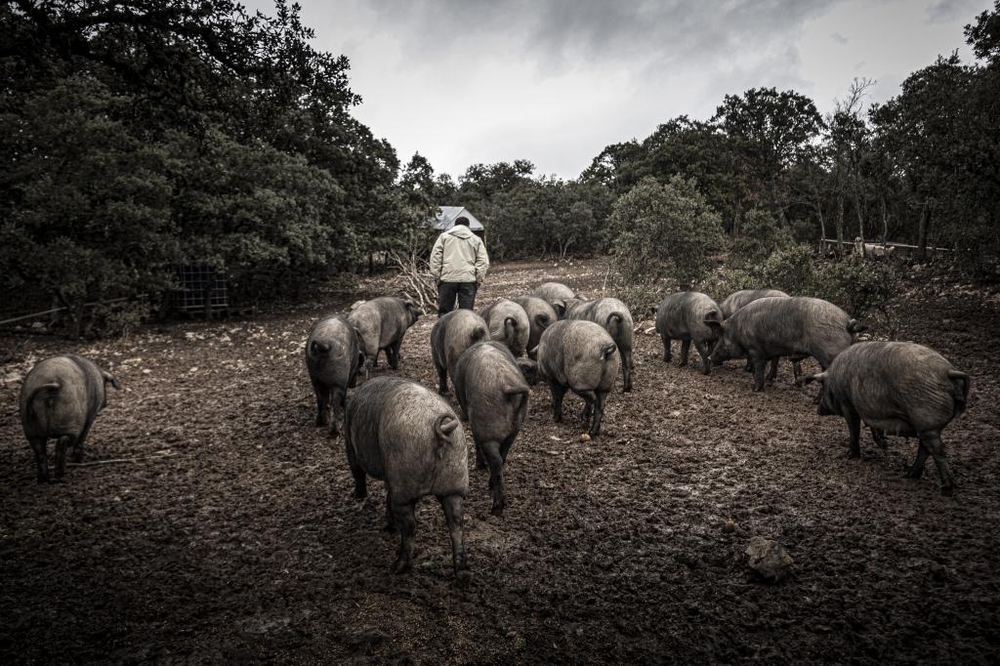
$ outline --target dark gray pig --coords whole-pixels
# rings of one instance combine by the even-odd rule
[[[540,375],[548,380],[551,390],[555,421],[560,423],[563,417],[562,402],[567,389],[571,390],[584,399],[585,407],[580,417],[588,423],[594,416],[588,432],[593,438],[600,434],[606,395],[612,390],[620,364],[616,343],[604,328],[594,322],[582,320],[564,320],[554,323],[543,332],[538,348],[538,368]]]
[[[348,321],[359,331],[361,350],[365,355],[365,371],[367,380],[377,364],[377,360],[380,350],[385,350],[389,366],[393,369],[398,368],[400,347],[407,329],[415,323],[422,313],[418,305],[410,299],[390,296],[382,296],[363,302],[348,314]]]
[[[463,501],[468,491],[468,455],[465,434],[455,413],[444,400],[416,382],[404,378],[383,376],[365,383],[355,393],[346,410],[345,423],[345,447],[350,469],[355,481],[355,497],[361,499],[367,496],[366,475],[386,482],[387,527],[400,530],[401,539],[397,557],[392,566],[392,572],[403,573],[412,570],[414,544],[416,502],[428,495],[436,496],[442,506],[452,543],[453,565],[456,575],[466,578],[468,566],[463,531]]]
[[[583,320],[595,322],[605,328],[617,345],[621,358],[621,365],[623,376],[623,392],[630,392],[632,388],[634,329],[633,319],[627,306],[619,299],[607,297],[590,300],[573,299],[567,302],[565,319]]]
[[[788,293],[774,289],[758,289],[756,290],[740,290],[732,293],[719,304],[724,318],[729,318],[734,312],[752,301],[769,297],[785,298],[789,297]],[[777,374],[778,359],[772,359],[767,377],[772,380],[776,378]],[[793,359],[793,373],[796,380],[801,374],[801,359]],[[752,362],[747,360],[746,371],[753,371]]]
[[[906,473],[909,478],[920,478],[928,455],[933,456],[941,481],[942,494],[952,495],[955,483],[945,457],[945,446],[941,438],[941,430],[966,408],[970,384],[968,375],[955,369],[946,359],[932,349],[910,342],[861,342],[842,351],[832,362],[826,372],[804,378],[805,384],[814,379],[823,382],[818,411],[819,415],[841,415],[847,420],[850,436],[850,458],[860,457],[860,426],[862,421],[869,426],[876,442],[885,447],[886,434],[919,438],[916,460]]]
[[[490,340],[489,330],[484,319],[470,309],[458,309],[441,316],[434,325],[431,331],[431,343],[432,359],[439,376],[439,393],[443,395],[448,392],[448,376],[454,378],[456,365],[462,353],[476,342]]]
[[[681,353],[680,366],[687,366],[690,346],[693,342],[702,360],[702,374],[710,375],[712,366],[709,357],[713,347],[721,334],[721,328],[710,326],[708,322],[722,323],[723,319],[722,309],[712,298],[703,293],[686,291],[672,294],[666,297],[657,308],[655,327],[661,338],[664,349],[663,360],[668,363],[672,360],[671,347],[671,339],[679,339],[681,343]]]
[[[708,325],[722,329],[721,337],[710,357],[713,364],[733,358],[748,358],[753,362],[754,376],[754,391],[763,391],[765,367],[769,360],[784,356],[796,358],[814,357],[825,370],[838,354],[852,344],[855,333],[865,329],[838,306],[821,299],[807,297],[763,298],[747,304],[722,323],[707,321]]]
[[[562,318],[566,307],[566,301],[573,299],[580,298],[575,292],[565,284],[557,282],[546,282],[536,288],[532,295],[536,297],[541,298],[550,304],[557,313],[560,318]]]
[[[329,425],[333,436],[338,433],[346,401],[347,389],[355,387],[360,363],[360,349],[358,332],[343,315],[334,315],[323,318],[314,325],[307,339],[305,353],[307,370],[316,396],[317,408],[316,426]]]
[[[523,307],[528,317],[530,328],[528,343],[526,347],[529,358],[536,358],[536,348],[541,335],[544,329],[559,319],[559,315],[549,303],[543,299],[535,296],[522,296],[513,300]]]
[[[462,354],[457,364],[453,381],[458,402],[467,418],[475,442],[477,467],[490,469],[489,485],[493,495],[491,514],[501,516],[506,505],[502,469],[511,446],[523,423],[527,412],[529,389],[515,358],[506,346],[496,341],[475,343]]]
[[[19,397],[19,411],[24,433],[34,454],[38,482],[43,483],[49,481],[49,471],[47,463],[47,439],[57,439],[54,475],[56,479],[62,478],[65,471],[67,448],[73,447],[73,462],[82,461],[84,445],[95,418],[107,403],[107,384],[111,384],[117,391],[121,388],[118,381],[91,361],[76,355],[62,355],[45,359],[36,364],[24,379]]]
[[[748,289],[734,292],[725,298],[719,305],[724,319],[728,318],[735,312],[747,304],[761,298],[771,297],[784,298],[790,297],[788,293],[774,289],[762,289],[752,290]]]
[[[527,348],[530,332],[530,324],[526,310],[515,302],[507,299],[499,299],[482,310],[481,315],[486,322],[489,329],[491,340],[500,342],[506,345],[515,357],[523,356]]]

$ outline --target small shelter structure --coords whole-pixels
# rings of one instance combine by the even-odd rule
[[[433,228],[438,231],[444,231],[453,227],[457,218],[463,216],[469,220],[469,228],[478,236],[483,237],[485,230],[484,226],[467,208],[460,206],[439,206],[439,212],[436,217],[428,221]]]

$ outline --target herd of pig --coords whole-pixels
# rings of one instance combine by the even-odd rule
[[[488,468],[493,514],[502,516],[505,506],[502,466],[526,416],[531,385],[544,378],[550,388],[555,422],[562,421],[564,395],[570,389],[585,401],[582,418],[589,427],[586,437],[600,436],[605,401],[621,368],[625,393],[633,389],[633,320],[627,307],[617,298],[582,299],[566,285],[548,281],[529,296],[495,301],[478,313],[460,308],[439,317],[430,332],[430,347],[439,382],[437,394],[417,382],[397,376],[370,377],[384,349],[389,367],[399,368],[401,340],[422,312],[410,299],[384,296],[360,303],[347,314],[324,317],[313,326],[305,345],[306,364],[317,402],[316,424],[342,434],[357,499],[367,496],[366,477],[385,480],[387,527],[401,534],[394,572],[412,569],[416,502],[433,494],[442,505],[451,538],[454,570],[461,579],[469,576],[463,533],[463,502],[469,486],[465,421],[473,437],[477,467]],[[680,292],[668,296],[658,306],[655,327],[664,345],[664,361],[671,361],[671,340],[681,341],[681,365],[686,365],[691,344],[700,352],[704,374],[729,359],[747,359],[755,391],[764,390],[766,369],[773,380],[779,357],[793,360],[796,383],[822,382],[818,413],[844,416],[849,426],[851,457],[858,457],[861,422],[868,424],[875,442],[884,446],[887,434],[919,438],[918,456],[906,475],[920,477],[928,454],[934,457],[944,494],[952,494],[955,482],[946,462],[941,430],[966,407],[970,379],[933,350],[911,342],[856,342],[855,334],[863,328],[840,308],[822,299],[791,296],[776,290],[737,291],[719,304],[702,292]],[[24,431],[35,457],[38,482],[48,482],[47,439],[56,439],[54,477],[63,476],[69,448],[78,462],[92,422],[107,402],[107,385],[120,388],[116,379],[89,360],[72,354],[44,359],[33,367],[22,384],[19,408]],[[816,358],[823,372],[803,377],[798,363],[808,357]],[[461,417],[444,397],[451,380]],[[348,402],[347,395],[362,373],[366,379]]]

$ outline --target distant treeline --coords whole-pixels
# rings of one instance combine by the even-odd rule
[[[658,215],[659,211],[626,208],[624,197],[637,187],[689,182],[727,242],[741,238],[749,216],[765,213],[800,242],[828,237],[889,240],[954,248],[971,269],[992,276],[1000,244],[997,229],[1000,186],[1000,2],[965,28],[977,61],[966,65],[954,54],[910,75],[895,99],[865,107],[866,80],[854,80],[833,113],[824,118],[809,99],[793,91],[754,89],[724,99],[708,122],[679,117],[662,123],[648,138],[607,146],[573,182],[535,175],[530,160],[472,165],[456,179],[439,173],[418,153],[403,166],[393,148],[350,115],[360,98],[350,90],[347,58],[313,50],[296,6],[277,0],[273,17],[250,13],[230,0],[15,0],[0,4],[0,144],[0,288],[27,311],[57,304],[80,320],[82,304],[146,295],[145,307],[159,308],[177,284],[178,266],[202,266],[226,275],[234,300],[265,303],[302,290],[304,284],[365,265],[365,258],[386,250],[421,251],[430,245],[423,223],[442,204],[466,206],[486,224],[488,245],[495,259],[607,253],[635,216]]]

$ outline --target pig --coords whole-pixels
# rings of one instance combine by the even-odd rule
[[[361,350],[365,357],[364,364],[366,379],[370,378],[371,373],[377,364],[377,359],[381,350],[385,349],[389,367],[397,370],[399,362],[399,350],[406,331],[415,323],[422,313],[420,308],[412,299],[389,296],[382,296],[361,303],[348,314],[347,319],[359,331]]]
[[[453,379],[457,399],[469,423],[476,449],[477,467],[490,469],[489,486],[493,493],[492,515],[502,516],[506,503],[502,470],[511,446],[525,420],[529,395],[529,388],[513,355],[504,344],[494,341],[484,341],[472,345],[459,358]]]
[[[435,495],[443,509],[452,544],[453,568],[460,580],[468,577],[468,568],[463,529],[463,503],[468,491],[468,455],[465,433],[457,416],[447,402],[416,382],[400,377],[382,376],[365,383],[355,393],[346,410],[344,434],[347,459],[355,484],[354,497],[361,500],[367,496],[366,476],[386,481],[387,529],[399,529],[401,539],[397,556],[392,566],[393,573],[405,573],[412,569],[414,544],[416,503],[424,496]]]
[[[540,336],[545,328],[560,318],[553,307],[545,300],[535,296],[523,296],[513,299],[516,303],[522,306],[528,317],[530,329],[526,348],[528,356],[533,359],[537,357],[536,350]]]
[[[54,477],[61,480],[65,472],[67,448],[73,447],[73,462],[82,462],[84,445],[95,418],[107,404],[107,384],[118,390],[122,389],[118,380],[86,358],[71,354],[49,357],[37,363],[25,377],[19,396],[19,411],[24,433],[34,454],[38,483],[44,483],[50,480],[47,458],[47,439],[57,439]]]
[[[612,390],[619,368],[618,348],[613,338],[602,326],[594,322],[583,320],[563,320],[550,325],[542,334],[538,348],[538,373],[548,380],[551,390],[555,422],[561,422],[563,414],[562,403],[566,390],[570,389],[585,400],[585,407],[581,415],[582,419],[590,424],[589,435],[596,438],[600,433],[606,395]]]
[[[313,327],[307,339],[305,353],[307,370],[315,393],[317,406],[316,426],[330,425],[330,432],[335,437],[338,433],[346,403],[347,389],[356,387],[361,357],[358,332],[343,315],[332,315],[319,320]]]
[[[508,299],[499,299],[482,310],[481,315],[486,322],[490,333],[490,339],[501,342],[507,346],[516,358],[525,355],[530,333],[530,323],[526,312],[523,307]]]
[[[721,333],[721,329],[712,327],[706,322],[713,321],[719,323],[723,321],[722,309],[712,298],[703,293],[686,291],[672,294],[666,297],[657,308],[655,327],[661,338],[664,349],[663,361],[668,363],[672,360],[671,347],[671,339],[681,339],[681,353],[680,366],[687,366],[690,346],[693,342],[702,360],[702,372],[706,375],[710,375],[712,365],[709,360],[710,353]]]
[[[860,426],[862,421],[869,426],[876,443],[885,446],[887,434],[917,437],[919,441],[916,460],[906,473],[907,478],[920,478],[928,454],[934,458],[941,481],[941,492],[946,495],[953,495],[955,481],[945,459],[945,446],[941,438],[943,428],[966,409],[970,384],[969,375],[955,369],[943,356],[928,347],[911,342],[873,342],[859,342],[838,354],[825,372],[803,378],[803,384],[815,380],[822,382],[818,411],[819,415],[840,415],[847,421],[850,437],[850,458],[860,457]]]
[[[755,300],[767,297],[786,298],[790,296],[787,293],[776,289],[759,289],[755,290],[747,289],[734,292],[724,299],[719,305],[724,319],[728,318],[734,313],[745,305]]]
[[[719,304],[722,310],[723,319],[729,318],[734,312],[752,301],[768,297],[785,298],[789,297],[788,293],[774,289],[760,289],[754,290],[749,289],[733,292]],[[778,358],[771,359],[770,368],[767,378],[772,380],[776,378],[777,374]],[[801,374],[801,359],[793,359],[793,373],[796,380]],[[753,370],[752,362],[748,358],[746,366],[748,372]]]
[[[720,338],[710,356],[711,363],[722,362],[731,358],[749,358],[754,364],[754,392],[764,390],[764,370],[768,360],[784,356],[803,358],[810,356],[816,359],[825,370],[839,353],[852,344],[855,334],[865,329],[838,306],[821,299],[808,297],[769,298],[756,300],[744,306],[723,322],[706,320],[707,325],[721,330]]]
[[[469,347],[477,342],[490,339],[489,329],[484,319],[470,309],[458,309],[442,315],[432,327],[430,339],[433,362],[439,377],[439,394],[444,395],[448,390],[448,376],[454,378],[455,367],[462,353]]]
[[[566,301],[572,299],[581,298],[574,291],[563,283],[555,282],[546,282],[536,288],[532,295],[541,298],[550,304],[556,311],[559,317],[563,319]]]
[[[623,392],[630,392],[632,388],[632,374],[634,370],[633,351],[634,324],[628,308],[620,299],[605,297],[592,300],[571,299],[567,301],[565,319],[585,320],[597,323],[606,329],[616,344],[621,357],[620,362],[623,375]]]

